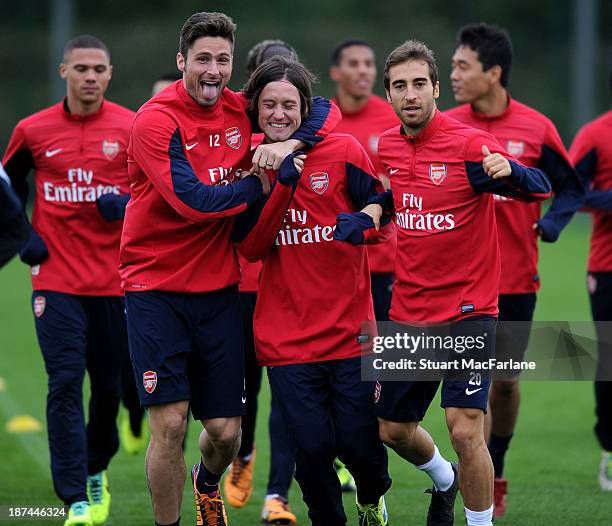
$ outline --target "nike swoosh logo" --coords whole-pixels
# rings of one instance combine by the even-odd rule
[[[190,144],[192,145],[186,144],[186,149],[189,150],[193,149],[194,147],[198,145],[198,142],[194,142],[196,143]]]
[[[478,389],[471,390],[468,388],[465,389],[465,394],[469,396],[483,389],[482,387],[480,388],[476,388]]]
[[[49,158],[54,156],[62,151],[62,148],[60,148],[53,150],[49,150],[45,152],[46,157]]]
[[[390,169],[389,172],[390,175],[392,175],[396,173],[399,169]]]

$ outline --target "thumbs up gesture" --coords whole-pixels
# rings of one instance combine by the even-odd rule
[[[496,179],[509,176],[512,171],[509,161],[499,153],[492,154],[487,146],[483,144],[482,148],[482,152],[484,156],[483,161],[483,168],[486,174],[493,179]]]

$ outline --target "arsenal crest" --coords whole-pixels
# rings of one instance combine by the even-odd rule
[[[33,308],[35,316],[38,318],[42,316],[45,310],[46,304],[46,298],[43,296],[38,296],[34,298],[33,304]]]
[[[147,371],[143,373],[143,385],[146,392],[150,394],[155,390],[157,383],[157,373],[153,371]]]
[[[227,145],[234,149],[239,149],[242,143],[242,138],[241,133],[238,127],[233,127],[225,130],[225,138]]]
[[[447,174],[447,167],[445,163],[430,163],[429,174],[431,181],[435,184],[439,186],[445,179]]]
[[[310,184],[313,191],[321,196],[327,189],[329,184],[329,175],[324,172],[317,172],[310,175],[309,178]]]
[[[381,393],[381,386],[380,382],[377,381],[375,385],[374,396],[374,403],[378,403]]]
[[[114,160],[119,152],[120,145],[118,141],[114,141],[104,140],[102,143],[102,151],[105,156],[109,161]]]
[[[517,158],[521,157],[523,154],[525,145],[523,141],[518,141],[508,140],[506,147],[507,152],[514,157]]]

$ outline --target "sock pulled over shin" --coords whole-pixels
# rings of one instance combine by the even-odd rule
[[[432,481],[436,490],[441,491],[446,491],[452,486],[455,476],[451,463],[442,457],[436,445],[435,448],[433,457],[426,463],[415,467],[428,474]]]
[[[492,526],[493,506],[488,509],[483,511],[473,511],[464,507],[468,526]]]
[[[503,476],[505,456],[513,435],[503,436],[496,435],[492,433],[488,445],[489,450],[493,464],[496,478],[502,478]]]
[[[196,480],[196,484],[197,490],[201,493],[211,493],[217,491],[219,482],[222,474],[215,474],[208,470],[204,465],[201,459],[198,474]]]

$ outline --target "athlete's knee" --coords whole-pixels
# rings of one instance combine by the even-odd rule
[[[511,380],[497,380],[492,383],[492,391],[498,396],[504,398],[510,398],[514,395],[519,392],[519,383],[518,379],[513,379]]]
[[[458,454],[467,454],[479,447],[485,444],[483,428],[484,414],[480,409],[453,409],[451,413],[447,409],[447,422],[453,447]]]
[[[207,420],[204,425],[208,439],[218,447],[234,447],[235,445],[240,443],[241,435],[241,421],[240,417],[233,417],[229,418],[218,418]]]
[[[413,443],[418,425],[416,422],[410,422],[400,423],[379,419],[379,435],[381,440],[388,446],[394,449],[401,446],[409,448]]]
[[[150,410],[149,424],[153,441],[169,445],[176,445],[181,446],[186,431],[187,419],[187,402],[175,402],[177,403],[165,404],[158,406],[152,406]]]

